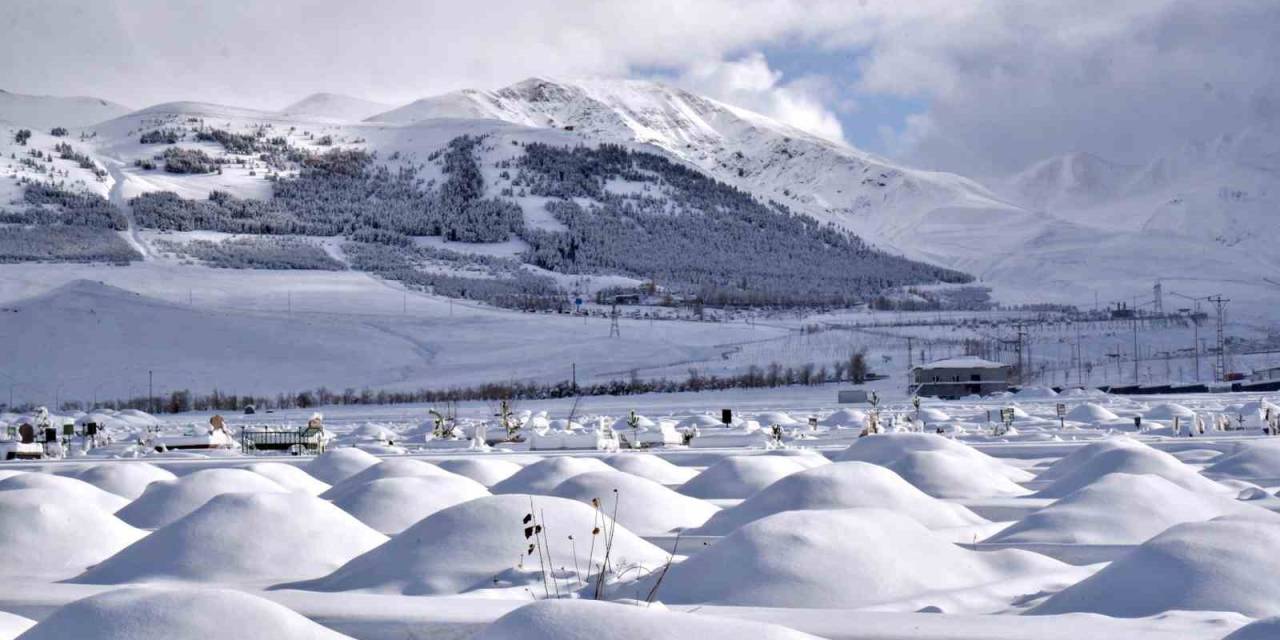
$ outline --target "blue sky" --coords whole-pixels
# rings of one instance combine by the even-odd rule
[[[833,94],[825,100],[843,127],[845,141],[864,150],[879,153],[887,153],[882,128],[888,128],[899,133],[903,130],[907,116],[927,112],[928,104],[926,99],[857,91],[860,57],[867,55],[867,50],[829,50],[803,42],[792,41],[762,48],[770,67],[782,74],[784,83],[807,76],[818,76],[827,79]]]

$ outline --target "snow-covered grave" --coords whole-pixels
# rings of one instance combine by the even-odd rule
[[[1183,395],[1152,402],[1101,393],[1078,397],[1029,395],[850,407],[784,391],[601,398],[584,408],[561,401],[527,402],[499,418],[483,403],[458,405],[445,432],[424,406],[362,406],[235,416],[110,414],[0,416],[8,424],[42,421],[100,425],[91,441],[77,434],[34,457],[0,463],[0,637],[249,637],[332,638],[475,637],[479,638],[684,637],[997,639],[1095,637],[1224,639],[1269,637],[1279,613],[1280,570],[1272,551],[1280,542],[1280,438],[1264,434],[1265,421],[1233,418],[1271,404],[1273,398],[1218,394]],[[312,433],[324,446],[243,446],[242,430],[252,433]]]

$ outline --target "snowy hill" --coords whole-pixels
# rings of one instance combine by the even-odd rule
[[[198,201],[219,190],[241,199],[270,199],[276,178],[296,176],[297,164],[264,159],[263,149],[235,151],[198,135],[215,129],[318,154],[331,149],[364,149],[391,169],[413,169],[424,184],[439,184],[445,177],[438,153],[459,135],[488,136],[475,157],[485,182],[484,196],[519,204],[526,227],[555,232],[565,229],[545,208],[549,198],[532,194],[509,173],[530,143],[593,148],[606,141],[657,154],[758,197],[845,228],[883,251],[973,274],[1003,302],[1062,302],[1091,307],[1096,293],[1105,301],[1147,293],[1155,280],[1184,281],[1173,289],[1198,295],[1221,292],[1256,309],[1233,308],[1248,315],[1263,317],[1280,290],[1258,276],[1280,267],[1262,240],[1280,229],[1275,215],[1280,171],[1280,135],[1262,128],[1187,146],[1185,150],[1132,167],[1082,152],[1054,157],[988,187],[956,174],[913,170],[848,146],[819,138],[757,114],[654,82],[623,80],[552,81],[534,78],[494,91],[466,90],[428,98],[357,121],[376,105],[337,94],[317,94],[276,112],[194,102],[167,103],[120,116],[59,140],[37,129],[27,146],[15,145],[12,128],[0,128],[1,202],[20,205],[23,180],[65,179],[72,187],[107,196],[121,208],[138,195],[166,191]],[[216,172],[180,174],[149,168],[169,146],[203,152],[220,163]],[[64,140],[93,163],[88,169],[64,157],[34,163],[20,156],[37,150],[48,154]],[[498,248],[452,243],[454,251],[515,255],[529,246],[515,237]],[[133,232],[129,241],[148,261],[162,258],[149,232]],[[646,194],[643,183],[612,182],[610,194]],[[142,143],[141,136],[173,130],[172,144]],[[334,240],[329,253],[342,260]]]
[[[438,118],[492,118],[531,127],[558,128],[587,139],[649,144],[693,165],[717,179],[859,233],[881,247],[962,270],[981,270],[991,261],[981,252],[992,240],[975,238],[971,230],[1016,226],[1030,234],[1045,224],[1037,215],[1007,203],[976,182],[958,175],[909,169],[857,149],[822,139],[761,115],[659,83],[634,80],[579,80],[568,82],[532,78],[496,91],[466,90],[423,99],[368,119],[372,122],[404,124]],[[997,243],[1014,247],[1018,236]]]
[[[311,95],[280,110],[280,114],[287,117],[310,118],[324,118],[348,122],[359,121],[390,109],[390,105],[339,94],[322,92]]]
[[[1106,198],[1115,196],[1134,172],[1135,168],[1115,164],[1090,153],[1070,153],[1040,161],[1011,178],[1012,192],[1022,203],[1039,210],[1051,209],[1056,210],[1073,207],[1092,205]]]
[[[97,123],[128,113],[130,108],[98,98],[80,97],[36,96],[13,93],[0,89],[0,121],[45,130],[58,126],[71,128],[85,126]]]

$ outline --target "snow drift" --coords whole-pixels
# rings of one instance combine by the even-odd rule
[[[466,458],[440,461],[437,466],[452,473],[472,479],[487,487],[492,486],[508,478],[522,469],[521,465],[505,460]]]
[[[561,584],[562,589],[596,571],[595,567],[603,558],[603,540],[592,546],[593,528],[606,526],[607,518],[586,504],[561,498],[515,494],[479,498],[438,511],[392,538],[389,542],[348,562],[328,576],[305,582],[283,585],[278,588],[324,591],[364,591],[413,595],[443,595],[498,588],[535,588],[540,595],[544,584],[537,557],[528,553],[529,540],[524,536],[525,518],[532,510],[544,525],[554,567],[570,567],[576,554],[582,563],[568,572],[577,574]],[[619,525],[614,536],[612,565],[619,566],[634,564],[652,567],[666,562],[667,554]]]
[[[612,471],[592,472],[575,475],[556,487],[551,495],[590,503],[597,498],[602,512],[615,516],[619,524],[638,535],[647,536],[665,535],[677,530],[700,526],[720,509],[705,501],[681,494],[651,480],[620,471]]]
[[[173,522],[194,511],[216,496],[226,493],[261,493],[284,492],[284,488],[263,476],[243,469],[216,468],[200,470],[174,480],[151,483],[139,498],[118,511],[117,515],[126,522],[140,528],[155,529]]]
[[[335,505],[375,530],[388,535],[397,534],[422,519],[442,509],[473,499],[490,495],[489,491],[481,484],[464,476],[449,477],[394,477],[382,478],[355,486],[333,501]]]
[[[1280,525],[1280,516],[1221,495],[1192,492],[1157,475],[1133,475],[1125,473],[1113,473],[1053,503],[994,535],[987,542],[1071,543],[1076,544],[1139,544],[1177,524],[1209,520],[1223,515],[1244,513],[1259,518],[1274,518]]]
[[[76,474],[76,478],[131,501],[141,495],[151,482],[175,480],[176,476],[167,470],[145,462],[108,462],[95,465]]]
[[[776,625],[668,611],[659,604],[645,607],[588,600],[545,600],[518,608],[493,622],[475,636],[473,640],[599,640],[605,638],[620,640],[649,640],[657,638],[697,638],[701,640],[803,640],[815,637]]]
[[[319,495],[328,490],[330,486],[310,475],[298,467],[290,464],[274,462],[262,462],[249,465],[248,470],[268,478],[287,490],[298,491],[312,495]]]
[[[329,503],[304,493],[222,494],[190,514],[154,532],[76,578],[74,582],[92,584],[174,581],[239,583],[263,583],[321,577],[356,556],[385,542],[387,538]]]
[[[657,599],[667,603],[819,608],[858,608],[921,596],[936,591],[967,589],[1025,575],[1052,572],[1066,566],[1038,554],[1012,550],[989,552],[967,551],[936,535],[908,517],[876,508],[831,511],[791,511],[772,515],[741,527],[717,543],[671,568],[658,590]]]
[[[680,493],[694,497],[708,499],[733,499],[746,498],[782,478],[808,468],[789,457],[756,455],[728,457],[712,465],[677,489]]]
[[[1241,443],[1234,452],[1216,459],[1212,464],[1204,469],[1204,473],[1239,479],[1255,479],[1272,480],[1280,478],[1280,442],[1269,440]]]
[[[88,502],[74,502],[57,491],[42,489],[17,489],[0,492],[0,573],[13,576],[61,576],[72,575],[111,556],[144,536],[146,532],[130,526],[110,513]]]
[[[1029,612],[1035,614],[1085,612],[1125,618],[1150,616],[1171,610],[1234,611],[1254,618],[1280,614],[1280,602],[1273,596],[1280,585],[1280,557],[1274,552],[1280,545],[1280,523],[1228,516],[1207,522],[1177,525],[1158,535],[1090,577],[1054,595]]]
[[[556,456],[546,458],[525,467],[508,478],[492,486],[491,491],[495,494],[505,494],[524,493],[538,495],[547,495],[562,482],[576,475],[587,472],[612,471],[611,467],[596,458],[580,458],[564,456]]]
[[[780,512],[804,510],[835,510],[857,508],[882,508],[910,518],[928,528],[945,528],[979,524],[987,522],[963,506],[941,501],[922,492],[888,469],[864,462],[841,462],[792,474],[763,489],[739,504],[715,514],[702,526],[690,532],[696,535],[725,535],[746,524]]]
[[[664,485],[680,485],[698,474],[696,470],[676,465],[656,455],[644,453],[633,453],[616,454],[603,458],[604,462],[617,470],[632,474]]]
[[[51,496],[51,501],[72,505],[82,504],[91,505],[108,513],[115,513],[130,502],[126,499],[98,488],[84,481],[74,478],[54,475],[47,473],[38,472],[34,473],[23,473],[0,480],[0,492],[25,489],[41,490]]]
[[[94,638],[98,640],[209,640],[231,638],[277,638],[293,640],[340,640],[348,638],[311,621],[283,606],[262,598],[227,589],[136,587],[106,592],[64,605],[18,638],[22,640],[64,640],[68,638]]]
[[[394,458],[384,460],[374,465],[369,466],[357,473],[335,484],[327,491],[321,494],[321,497],[332,500],[338,500],[369,482],[380,479],[398,477],[458,477],[432,464],[411,458]]]
[[[330,485],[334,485],[352,476],[366,468],[380,462],[379,458],[362,450],[350,447],[329,450],[318,456],[307,464],[304,469],[310,475]]]
[[[1051,498],[1060,498],[1098,481],[1110,473],[1124,473],[1137,475],[1149,474],[1161,477],[1189,491],[1201,493],[1229,493],[1229,489],[1202,476],[1191,467],[1169,454],[1146,446],[1133,447],[1122,446],[1095,454],[1036,493],[1036,497]]]

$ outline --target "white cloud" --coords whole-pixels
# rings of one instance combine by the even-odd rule
[[[849,95],[827,91],[828,82],[855,83],[864,102],[880,94],[915,97],[928,107],[886,138],[886,147],[912,163],[970,173],[1007,171],[1052,153],[1087,150],[1121,161],[1141,159],[1191,140],[1277,118],[1279,109],[1280,3],[1254,0],[859,0],[648,0],[640,3],[587,0],[510,0],[506,1],[336,0],[7,0],[0,23],[0,86],[17,92],[95,95],[135,106],[176,99],[210,100],[274,109],[314,91],[329,90],[395,104],[462,87],[494,88],[531,76],[631,75],[638,69],[672,68],[682,84],[835,140],[843,136],[838,118]],[[791,46],[849,51],[859,58],[858,68],[815,69],[806,77],[780,77],[756,51]]]
[[[844,142],[843,128],[837,116],[827,104],[833,101],[826,79],[816,76],[807,76],[785,83],[781,73],[771,69],[765,56],[757,51],[735,60],[720,60],[697,63],[691,66],[677,79],[677,83],[694,91],[736,106],[760,113],[809,133],[837,142]]]
[[[1090,151],[1118,161],[1143,161],[1197,139],[1205,139],[1276,117],[1280,94],[1274,62],[1280,58],[1280,39],[1275,36],[1280,20],[1280,4],[1229,0],[1208,3],[1179,0],[1125,2],[1083,0],[1072,2],[1016,2],[956,3],[939,16],[899,14],[861,42],[869,48],[862,64],[861,91],[923,97],[929,104],[927,115],[909,121],[903,131],[889,133],[886,145],[912,163],[972,173],[1008,172],[1048,155],[1071,151]]]

